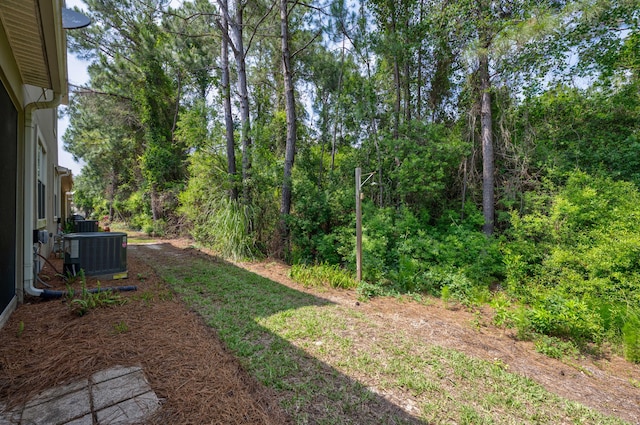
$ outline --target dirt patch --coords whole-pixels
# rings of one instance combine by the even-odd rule
[[[15,404],[48,387],[80,378],[116,364],[141,365],[164,406],[152,423],[225,423],[278,424],[292,422],[278,405],[276,395],[259,384],[245,372],[239,363],[220,343],[215,333],[177,299],[141,258],[143,250],[132,246],[129,252],[129,278],[123,285],[137,284],[138,292],[122,293],[130,301],[123,306],[94,310],[82,318],[72,315],[66,302],[33,300],[20,306],[0,333],[0,401]],[[531,378],[558,395],[634,423],[640,423],[640,368],[613,354],[560,361],[536,353],[531,342],[516,341],[512,331],[494,327],[491,323],[491,312],[487,309],[475,313],[446,306],[436,299],[425,305],[408,299],[380,298],[367,302],[358,302],[356,292],[321,288],[305,288],[289,279],[287,266],[274,260],[238,265],[296,290],[306,292],[359,311],[386,330],[406,332],[435,345],[456,349],[469,355],[505,364],[509,371]],[[209,257],[210,253],[193,248],[190,239],[162,241],[182,250],[172,252],[177,262],[186,262],[192,257]],[[52,285],[64,288],[64,282],[51,279]],[[152,249],[162,249],[161,245],[154,245]]]

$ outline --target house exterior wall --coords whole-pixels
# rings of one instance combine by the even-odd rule
[[[50,235],[56,235],[57,228],[56,212],[60,210],[57,170],[58,159],[57,142],[57,109],[35,110],[32,115],[33,134],[34,138],[29,149],[33,149],[33,167],[36,172],[36,176],[33,188],[34,216],[33,224],[35,229],[46,231]],[[39,218],[38,212],[41,207],[38,197],[38,157],[39,151],[44,152],[44,163],[40,165],[45,190],[44,205],[44,218]],[[53,246],[53,240],[50,236],[47,242],[39,245],[40,254],[48,258]]]
[[[61,25],[61,14],[62,0],[52,0],[48,2],[40,2],[41,24],[47,71],[51,77],[51,85],[58,93],[49,88],[30,86],[25,83],[2,20],[0,20],[0,117],[6,117],[0,120],[0,153],[0,178],[6,188],[0,189],[0,275],[0,328],[5,323],[11,313],[22,299],[27,289],[33,290],[34,273],[38,270],[38,262],[34,260],[34,246],[46,257],[53,247],[52,237],[46,244],[33,244],[34,230],[40,229],[52,234],[56,233],[55,213],[65,201],[60,198],[60,180],[57,164],[57,116],[56,105],[66,93],[66,46]],[[44,165],[45,172],[39,177],[46,189],[41,197],[43,208],[39,218],[38,165]],[[25,3],[13,2],[11,7],[24,7],[25,13],[35,13],[34,8]],[[47,153],[38,164],[38,146]],[[0,0],[0,12],[4,5]]]
[[[0,284],[0,289],[5,297],[10,296],[10,300],[5,300],[0,307],[0,327],[4,324],[12,311],[16,308],[18,297],[18,284],[23,278],[21,265],[23,264],[22,236],[24,232],[24,224],[22,220],[24,192],[19,189],[23,186],[23,181],[20,164],[24,153],[24,143],[20,143],[24,137],[24,115],[22,114],[24,102],[24,95],[21,89],[22,85],[18,68],[13,58],[4,29],[0,26],[0,88],[6,93],[11,105],[15,110],[17,117],[15,125],[16,140],[8,140],[4,135],[0,141],[0,149],[5,150],[10,143],[16,143],[16,151],[15,156],[17,161],[13,177],[8,176],[9,181],[13,181],[13,188],[7,190],[13,189],[16,198],[10,203],[3,199],[3,208],[12,208],[15,212],[9,220],[13,220],[13,223],[6,223],[7,227],[13,229],[13,236],[9,229],[5,229],[6,234],[2,237],[10,237],[10,242],[2,247],[0,253],[2,265],[2,270],[5,274]],[[0,113],[6,114],[6,105]]]
[[[62,174],[61,180],[60,195],[60,220],[63,228],[68,219],[70,218],[73,213],[72,210],[72,199],[73,181],[73,177],[70,170],[66,170],[67,172]]]

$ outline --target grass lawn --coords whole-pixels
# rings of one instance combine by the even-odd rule
[[[395,424],[399,423],[470,424],[623,424],[622,420],[605,416],[593,410],[549,392],[531,379],[510,373],[506,364],[476,359],[457,351],[433,345],[406,332],[390,331],[355,308],[338,304],[285,286],[225,262],[195,257],[187,264],[158,256],[152,265],[192,309],[200,314],[254,377],[277,392],[281,404],[297,423],[341,424],[356,423]]]

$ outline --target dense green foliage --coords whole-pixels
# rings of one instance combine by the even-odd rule
[[[191,232],[194,238],[205,243],[219,252],[224,256],[236,260],[251,257],[257,254],[253,240],[249,235],[250,216],[248,208],[237,201],[231,199],[218,192],[212,191],[208,189],[225,182],[225,173],[219,169],[225,165],[215,164],[219,157],[207,155],[202,152],[197,152],[192,155],[189,169],[193,177],[189,181],[187,188],[181,193],[180,200],[183,206],[181,210],[185,217],[191,221],[193,225]]]
[[[616,88],[596,86],[588,90],[581,90],[564,86],[555,87],[539,97],[529,99],[518,111],[525,126],[521,131],[535,131],[535,158],[544,163],[545,167],[564,174],[577,168],[594,175],[608,176],[640,184],[640,159],[637,154],[640,145],[637,120],[640,113],[640,98],[639,81]]]
[[[640,213],[640,193],[634,183],[615,181],[610,178],[596,178],[577,172],[570,176],[565,186],[545,199],[538,199],[531,211],[522,215],[513,212],[512,225],[503,248],[506,267],[506,283],[508,291],[532,308],[525,313],[522,326],[530,327],[532,331],[584,341],[619,340],[624,332],[626,345],[637,346],[638,342],[629,338],[632,331],[629,324],[637,320],[640,297],[640,224],[637,219]]]
[[[134,227],[159,234],[184,232],[231,258],[277,255],[296,266],[293,273],[308,284],[319,281],[342,287],[355,275],[355,167],[361,167],[368,180],[362,187],[363,223],[363,279],[358,288],[362,297],[393,293],[431,294],[468,305],[491,301],[499,325],[516,326],[521,337],[535,339],[539,350],[555,356],[572,351],[568,345],[613,342],[631,360],[640,361],[639,300],[640,270],[640,193],[640,83],[638,69],[638,9],[630,1],[436,1],[336,0],[318,5],[287,1],[228,2],[228,17],[222,1],[197,0],[172,8],[163,0],[85,0],[95,25],[71,35],[71,49],[92,60],[90,86],[74,94],[68,110],[71,126],[64,138],[68,150],[88,164],[77,181],[76,204],[90,213],[121,218]],[[291,104],[285,107],[287,78],[293,78],[297,125],[290,126]],[[284,207],[283,188],[292,189],[290,210]],[[289,28],[285,44],[281,36],[283,15]],[[282,66],[285,55],[291,69]]]

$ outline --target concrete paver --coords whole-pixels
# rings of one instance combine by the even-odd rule
[[[128,367],[120,366],[115,366],[115,367],[94,373],[91,378],[92,382],[96,384],[132,373],[142,370],[137,366]]]
[[[50,400],[58,398],[70,393],[76,392],[88,386],[88,382],[85,378],[84,380],[77,381],[70,384],[56,387],[46,390],[39,394],[35,397],[27,402],[25,406],[27,408],[34,406],[38,404],[44,403]]]
[[[90,413],[82,417],[71,421],[66,423],[65,425],[93,425],[93,415]]]
[[[134,398],[125,400],[120,403],[97,412],[97,418],[100,425],[110,425],[134,423],[138,421],[156,410],[159,405],[159,400],[154,392],[150,391]]]
[[[151,389],[140,369],[136,371],[113,379],[106,380],[92,386],[91,391],[93,398],[94,407],[97,411],[103,408],[137,396],[143,393],[150,391]]]
[[[24,409],[21,422],[26,424],[41,425],[59,425],[64,424],[74,419],[85,415],[91,412],[89,394],[85,388],[76,392],[65,394],[57,398],[52,398],[45,402],[28,407]]]
[[[7,411],[4,405],[0,403],[0,425],[123,425],[141,422],[146,417],[160,408],[160,401],[151,388],[140,367],[131,367],[117,366],[94,374],[91,378],[46,390],[12,411]]]

